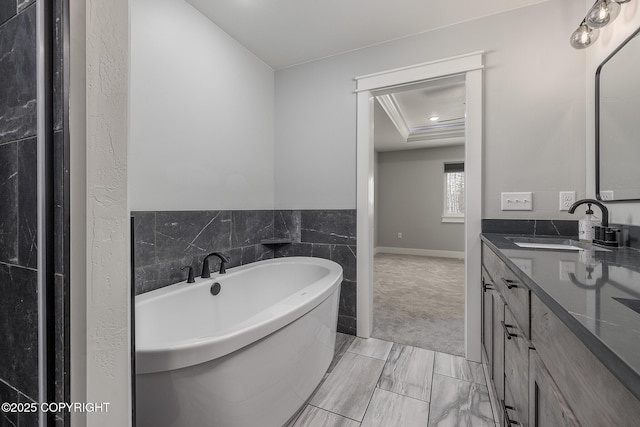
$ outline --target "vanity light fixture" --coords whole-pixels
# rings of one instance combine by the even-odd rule
[[[592,28],[601,28],[610,23],[613,22],[620,12],[620,5],[612,0],[598,0],[589,11],[585,19],[588,26]]]
[[[570,42],[571,46],[577,49],[582,49],[588,47],[598,39],[599,33],[599,29],[595,28],[591,28],[587,25],[585,20],[583,20],[578,29],[571,35]]]
[[[629,2],[631,0],[597,0],[588,12],[576,31],[573,32],[570,38],[570,42],[571,46],[577,49],[583,49],[593,44],[599,36],[599,29],[614,21],[620,12],[620,4]]]

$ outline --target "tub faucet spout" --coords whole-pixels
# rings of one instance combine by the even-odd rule
[[[201,278],[207,278],[211,277],[208,258],[214,256],[219,258],[221,262],[220,267],[220,271],[219,269],[220,274],[225,274],[226,270],[225,263],[229,263],[229,259],[224,255],[217,252],[208,254],[203,261],[202,271]]]

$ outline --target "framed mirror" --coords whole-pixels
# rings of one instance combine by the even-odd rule
[[[638,29],[601,63],[596,72],[595,102],[596,114],[596,195],[599,200],[608,201],[640,201],[640,38]]]

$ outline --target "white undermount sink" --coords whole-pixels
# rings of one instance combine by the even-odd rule
[[[543,249],[560,250],[582,250],[583,248],[574,245],[570,243],[567,244],[563,243],[542,243],[520,242],[514,242],[514,244],[520,247],[525,248]]]
[[[609,251],[609,249],[602,248],[589,243],[586,243],[566,238],[540,237],[507,237],[507,239],[511,241],[518,247],[528,249],[554,250],[575,251],[585,250],[600,251]]]

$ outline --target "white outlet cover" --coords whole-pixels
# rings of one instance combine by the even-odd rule
[[[604,201],[609,201],[614,199],[614,192],[613,190],[610,190],[606,191],[600,191],[600,199]]]
[[[519,210],[530,211],[533,209],[532,200],[532,192],[501,192],[501,210],[506,211],[512,211]]]
[[[576,192],[574,191],[560,191],[559,194],[559,210],[562,211],[567,211],[576,200]]]

